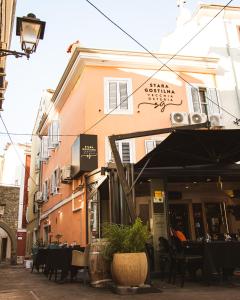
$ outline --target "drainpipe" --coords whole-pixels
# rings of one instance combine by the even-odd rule
[[[240,101],[239,86],[236,73],[236,69],[234,63],[233,57],[232,56],[231,49],[229,45],[229,36],[226,23],[225,18],[226,11],[224,10],[223,18],[223,22],[225,31],[226,41],[226,48],[228,56],[230,57],[232,69],[233,74],[235,83],[235,91],[238,104],[239,108],[239,112],[240,110]]]

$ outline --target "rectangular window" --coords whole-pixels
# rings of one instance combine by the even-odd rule
[[[49,189],[48,180],[45,180],[43,184],[42,194],[43,196],[43,201],[47,201],[49,197]]]
[[[133,112],[132,93],[132,84],[131,79],[117,78],[105,78],[104,81],[104,112],[106,113],[117,114],[132,114]]]
[[[59,120],[53,120],[50,125],[48,129],[48,147],[49,149],[53,149],[59,145],[60,138],[59,137]]]
[[[145,140],[145,150],[146,154],[150,152],[163,141],[159,140]]]
[[[40,157],[40,161],[47,161],[49,157],[48,141],[48,136],[42,136],[41,145]]]
[[[193,112],[200,113],[204,113],[208,115],[216,114],[220,114],[219,100],[218,98],[217,89],[213,88],[191,87],[191,103]]]
[[[123,140],[121,141],[116,141],[116,146],[120,155],[120,157],[122,161],[122,163],[133,163],[134,161],[134,144],[132,140]],[[109,142],[107,144],[107,162],[114,162],[114,160],[113,156]]]
[[[52,174],[51,179],[51,194],[56,195],[54,194],[58,194],[60,182],[60,168],[56,168]]]

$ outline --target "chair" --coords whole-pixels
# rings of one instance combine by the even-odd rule
[[[77,270],[83,268],[84,270],[84,285],[86,284],[86,280],[88,275],[89,259],[89,255],[90,245],[88,245],[83,252],[76,250],[72,250],[71,270],[71,281],[77,272]]]
[[[167,239],[163,237],[159,237],[159,250],[160,258],[159,256],[160,264],[161,280],[164,280],[165,278],[165,272],[167,267],[169,266],[170,272],[171,270],[172,263],[171,261],[172,257],[170,249],[170,246]],[[171,276],[169,271],[169,281],[171,281]]]
[[[181,287],[183,287],[185,282],[186,271],[188,270],[190,274],[194,277],[195,277],[196,271],[198,269],[203,269],[203,249],[198,243],[197,247],[194,247],[194,243],[189,245],[186,243],[182,243],[180,240],[173,236],[172,238],[171,236],[171,252],[170,250],[172,257],[172,265],[170,269],[170,282],[172,279],[172,283],[175,283],[176,277],[177,272],[179,272],[181,280]]]
[[[33,248],[32,251],[32,256],[33,262],[31,271],[32,273],[35,267],[38,273],[39,271],[41,266],[43,272],[46,266],[46,249],[40,248]]]

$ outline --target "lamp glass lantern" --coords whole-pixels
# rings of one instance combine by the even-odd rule
[[[20,36],[21,46],[22,50],[27,54],[31,54],[36,51],[37,46],[39,41],[39,39],[43,39],[44,35],[45,26],[45,22],[38,20],[34,14],[31,13],[26,16],[21,18],[19,17],[17,18],[17,22],[16,35]]]

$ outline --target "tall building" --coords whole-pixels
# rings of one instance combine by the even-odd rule
[[[41,167],[40,162],[41,140],[38,134],[38,128],[42,122],[46,119],[46,114],[51,108],[51,98],[54,91],[50,89],[43,91],[40,103],[37,116],[33,130],[32,140],[31,147],[31,161],[29,178],[28,185],[28,203],[26,211],[27,229],[26,255],[30,255],[32,250],[32,245],[37,243],[39,239],[39,219],[40,207],[38,202],[39,198],[40,183],[41,178],[40,177]]]
[[[1,232],[0,236],[1,260],[16,262],[18,257],[18,262],[22,262],[25,255],[26,233],[26,208],[28,200],[27,190],[30,164],[30,154],[31,144],[24,145],[22,144],[7,144],[2,157],[2,170],[0,180],[1,194],[0,201],[0,205],[2,208],[0,215],[0,222]]]
[[[178,26],[172,44],[167,42],[165,54],[96,49],[83,48],[79,45],[73,46],[69,62],[51,99],[51,106],[35,129],[41,139],[39,189],[35,200],[41,204],[39,223],[39,236],[46,244],[57,241],[84,245],[102,237],[102,226],[105,222],[130,223],[129,206],[126,200],[131,193],[133,200],[132,205],[136,215],[140,217],[152,233],[155,253],[158,249],[158,237],[167,235],[169,224],[181,226],[187,237],[194,240],[204,235],[208,232],[214,235],[229,231],[236,232],[240,230],[239,219],[233,211],[237,211],[237,192],[240,175],[239,168],[235,163],[240,149],[234,147],[234,131],[228,136],[224,136],[224,129],[238,128],[238,102],[233,70],[228,62],[224,70],[224,58],[218,55],[217,48],[211,54],[191,51],[187,54],[175,54],[178,36],[190,36],[185,26],[189,26],[189,31],[196,33],[192,28],[198,28],[199,23],[203,24],[214,16],[223,6],[213,5],[202,5],[198,13],[191,18],[188,14],[178,20]],[[200,134],[186,139],[187,133],[180,138],[178,126],[198,125],[208,121],[208,130],[194,131]],[[228,7],[225,13],[237,23],[238,7]],[[109,143],[109,137],[117,138],[114,156]],[[124,168],[120,175],[116,152],[118,153]],[[236,38],[236,29],[233,25],[229,30]],[[206,48],[204,41],[200,39],[198,47]],[[179,1],[182,14],[185,1]],[[228,146],[225,142],[224,138],[232,138]],[[208,27],[203,33],[210,37]],[[204,138],[203,142],[196,143],[200,137]],[[228,168],[227,163],[235,165]],[[223,22],[222,17],[216,22]],[[160,135],[160,129],[165,133]],[[125,176],[125,182],[120,178]]]
[[[0,3],[0,23],[1,27],[0,36],[0,48],[8,50],[10,47],[13,28],[13,24],[15,15],[16,4],[16,0],[1,0]],[[7,81],[5,80],[6,72],[6,57],[1,57],[0,60],[0,111],[2,110],[2,106],[4,99],[4,94],[7,87]]]

